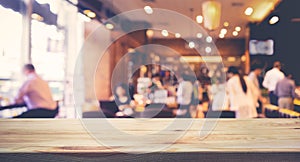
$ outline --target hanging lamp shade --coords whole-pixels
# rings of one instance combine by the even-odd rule
[[[204,27],[210,30],[214,30],[218,28],[220,23],[221,15],[221,3],[213,0],[209,0],[211,1],[207,1],[203,2],[202,7],[202,12],[204,19]]]

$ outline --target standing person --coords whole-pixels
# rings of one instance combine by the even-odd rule
[[[56,102],[53,100],[50,89],[47,82],[45,81],[40,77],[36,74],[34,66],[31,64],[26,64],[23,68],[23,72],[27,79],[19,90],[18,94],[15,98],[15,104],[21,104],[25,103],[29,111],[25,112],[22,114],[16,117],[17,118],[52,118],[56,116],[58,110]]]
[[[226,81],[220,77],[220,78],[215,79],[215,83],[213,84],[212,85],[211,90],[212,98],[211,109],[214,111],[219,111],[226,110],[228,105],[228,98],[226,94]]]
[[[229,79],[227,85],[228,95],[229,99],[230,109],[231,110],[236,112],[236,118],[252,118],[257,117],[256,104],[256,96],[253,84],[252,83],[249,79],[248,77],[244,76],[241,75],[237,67],[231,67],[230,66],[227,72]]]
[[[274,91],[276,87],[277,82],[284,78],[284,74],[280,71],[281,69],[281,63],[279,61],[275,61],[277,62],[274,62],[273,67],[271,70],[267,71],[267,72],[263,81],[263,86],[268,89],[270,101],[270,103],[274,105],[278,105],[277,100],[278,102],[278,98],[274,93]]]
[[[294,106],[293,101],[296,96],[295,89],[295,83],[292,79],[292,75],[288,73],[286,73],[286,77],[278,82],[275,89],[274,93],[278,96],[278,105],[280,108],[284,108],[292,110],[294,109]]]
[[[261,75],[262,69],[261,67],[257,65],[253,65],[252,70],[249,74],[248,76],[249,78],[252,82],[256,91],[257,91],[258,96],[256,97],[259,97],[255,100],[257,100],[257,110],[260,115],[262,112],[262,101],[261,103],[262,98],[261,94],[259,81],[258,78]]]
[[[182,80],[179,84],[177,92],[177,101],[179,105],[179,109],[176,111],[176,115],[180,117],[185,117],[190,118],[191,116],[189,110],[190,107],[192,102],[193,92],[194,88],[193,84],[191,80],[191,76],[187,75],[188,74],[183,74],[182,76]]]
[[[211,78],[209,76],[209,70],[206,66],[200,68],[200,74],[198,79],[201,85],[202,90],[202,94],[201,103],[205,102],[209,102],[209,96],[208,92],[210,91],[211,82]]]

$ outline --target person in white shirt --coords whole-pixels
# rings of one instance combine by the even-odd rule
[[[183,80],[180,82],[178,87],[177,94],[177,101],[179,105],[180,105],[178,111],[177,109],[176,115],[179,117],[191,117],[190,114],[189,109],[192,101],[193,93],[193,84],[191,80],[192,78],[193,77],[186,74],[183,74],[182,77]]]
[[[267,72],[263,81],[263,86],[268,89],[269,95],[270,103],[274,105],[278,105],[277,100],[278,102],[278,98],[274,93],[274,91],[278,82],[279,81],[283,79],[284,79],[284,74],[285,73],[281,72],[281,63],[279,61],[275,61],[277,62],[274,62],[273,67],[271,70],[267,71]]]
[[[25,112],[17,117],[18,118],[24,118],[22,117],[32,118],[43,117],[41,118],[48,117],[54,117],[57,113],[57,105],[55,101],[53,100],[50,89],[47,82],[45,81],[36,74],[34,66],[31,64],[26,64],[23,69],[23,72],[27,79],[20,88],[18,93],[14,100],[16,104],[20,104],[25,103],[29,111]]]
[[[257,95],[253,84],[247,76],[242,76],[239,71],[237,67],[229,67],[228,71],[227,72],[229,79],[227,83],[227,90],[229,99],[230,109],[231,111],[235,111],[236,115],[236,118],[254,118],[258,116],[256,109]]]

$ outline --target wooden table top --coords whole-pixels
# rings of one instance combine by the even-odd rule
[[[152,133],[157,139],[147,141],[145,147],[149,146],[154,147],[158,145],[167,146],[160,150],[160,152],[241,152],[300,152],[300,119],[251,119],[247,120],[227,119],[218,119],[216,125],[211,133],[205,138],[200,138],[199,132],[204,124],[208,122],[214,123],[216,119],[179,119],[183,121],[194,120],[186,132],[182,131],[184,135],[177,140],[168,144],[168,146],[165,145],[170,135],[181,131],[177,129],[172,129],[162,132],[157,131],[174,121],[174,119],[93,119],[89,119],[85,120],[89,125],[96,126],[103,140],[114,141],[114,146],[108,147],[102,145],[86,131],[87,127],[83,125],[81,120],[77,119],[0,119],[0,152],[5,153],[13,153],[24,152],[33,153],[37,152],[48,153],[59,153],[78,152],[82,153],[99,152],[107,153],[128,150],[130,151],[136,141],[134,138],[123,139],[121,134],[110,132],[108,127],[100,124],[108,122],[124,132],[142,137],[146,134]],[[202,131],[209,131],[205,129]]]

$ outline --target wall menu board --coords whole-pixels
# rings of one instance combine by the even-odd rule
[[[250,40],[249,43],[249,51],[251,55],[273,55],[274,53],[274,41],[270,39],[266,40]]]

